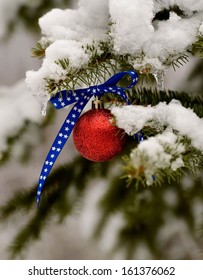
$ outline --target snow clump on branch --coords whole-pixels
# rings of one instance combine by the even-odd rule
[[[166,102],[161,102],[157,105],[153,107],[150,105],[146,107],[142,106],[137,106],[131,105],[120,107],[116,107],[112,108],[112,113],[115,117],[117,126],[125,130],[127,134],[133,135],[144,128],[145,126],[149,126],[157,128],[158,130],[162,130],[166,127],[177,132],[180,136],[184,136],[190,139],[193,146],[203,152],[203,119],[199,118],[193,111],[182,106],[180,102],[176,100],[172,100],[168,105]]]
[[[146,106],[148,107],[131,105],[120,107],[113,107],[111,111],[115,117],[117,126],[125,130],[129,135],[133,135],[145,127],[155,128],[160,133],[153,137],[150,137],[139,144],[136,148],[131,151],[130,158],[131,163],[136,171],[138,173],[143,172],[146,179],[146,183],[150,186],[153,182],[153,177],[159,170],[168,169],[175,171],[179,168],[184,166],[183,155],[187,151],[188,145],[200,150],[203,154],[203,119],[199,118],[193,111],[182,106],[180,102],[176,100],[172,100],[169,104],[162,102],[155,106]],[[190,141],[186,143],[184,141],[184,137]]]

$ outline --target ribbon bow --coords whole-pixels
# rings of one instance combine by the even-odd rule
[[[99,98],[106,93],[111,93],[116,94],[120,96],[125,100],[127,104],[130,104],[129,100],[124,91],[125,90],[131,88],[136,84],[138,80],[138,74],[134,71],[128,71],[122,72],[116,74],[109,79],[103,84],[73,91],[68,91],[64,90],[58,93],[50,99],[51,103],[55,106],[56,109],[60,109],[75,102],[75,104],[65,120],[54,141],[47,156],[43,165],[39,179],[38,187],[37,192],[37,203],[39,207],[41,195],[45,182],[52,168],[60,153],[68,139],[82,111],[90,99],[94,96],[98,96]],[[130,75],[132,80],[129,86],[125,87],[120,87],[116,85],[125,75]]]

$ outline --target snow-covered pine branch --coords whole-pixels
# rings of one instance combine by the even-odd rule
[[[188,137],[191,141],[192,145],[203,152],[203,119],[200,119],[191,109],[187,109],[181,105],[179,101],[173,100],[168,104],[164,103],[166,102],[161,102],[156,106],[153,107],[149,105],[148,107],[131,105],[120,107],[114,107],[112,110],[113,115],[116,117],[116,122],[117,126],[124,129],[128,134],[132,135],[141,130],[146,126],[154,127],[159,131],[163,131],[166,127],[177,132],[179,135]]]
[[[117,126],[124,129],[129,135],[133,135],[145,127],[149,127],[155,129],[158,133],[155,137],[150,137],[139,144],[135,149],[131,151],[130,157],[131,173],[134,168],[133,174],[134,178],[144,175],[146,179],[147,184],[150,185],[155,182],[153,178],[157,176],[158,173],[167,169],[174,171],[181,167],[189,165],[190,169],[192,169],[192,159],[187,157],[189,152],[193,151],[194,160],[196,161],[196,165],[193,167],[196,169],[202,164],[203,154],[203,119],[199,118],[193,111],[182,106],[180,102],[176,100],[173,100],[168,104],[161,102],[156,106],[153,107],[149,105],[148,107],[131,105],[120,107],[116,107],[112,108],[112,113],[115,117]]]
[[[96,69],[96,63],[93,64],[92,56],[96,54],[96,59],[100,57],[104,52],[101,48],[101,42],[109,46],[110,58],[118,61],[122,60],[133,68],[140,71],[147,68],[156,78],[160,87],[164,86],[162,82],[165,71],[172,65],[174,60],[176,60],[190,50],[197,37],[202,29],[203,15],[203,1],[181,0],[167,0],[163,1],[151,0],[141,1],[143,0],[105,0],[101,1],[97,0],[79,0],[78,9],[68,9],[66,10],[54,9],[39,19],[39,23],[43,36],[40,43],[45,46],[48,41],[49,45],[45,51],[45,57],[41,68],[37,71],[28,71],[27,74],[26,82],[32,94],[37,97],[42,104],[46,104],[51,95],[55,94],[55,90],[68,89],[73,86],[71,82],[75,75],[79,77],[81,69],[86,70],[86,75],[87,83],[91,84],[92,79],[88,80],[89,74],[98,76],[100,71]],[[62,67],[58,61],[64,59],[68,62],[66,67]],[[164,20],[159,20],[158,15],[166,10]],[[50,82],[52,85],[50,90]]]

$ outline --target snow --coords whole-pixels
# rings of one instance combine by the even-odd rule
[[[147,41],[143,47],[143,51],[151,58],[155,58],[158,57],[160,61],[164,63],[166,59],[172,56],[176,56],[186,51],[191,44],[195,41],[198,29],[200,22],[199,18],[195,16],[189,20],[187,19],[181,18],[175,13],[171,11],[170,18],[166,21],[162,21],[158,23],[157,28],[152,35]]]
[[[112,113],[116,118],[116,122],[119,127],[124,129],[128,134],[132,135],[141,130],[144,126],[148,125],[156,127],[158,130],[162,130],[165,126],[171,129],[176,130],[179,135],[188,137],[191,141],[191,144],[196,148],[203,151],[203,119],[200,118],[190,109],[183,107],[180,102],[176,100],[172,100],[169,104],[164,103],[166,102],[161,102],[157,105],[153,107],[150,105],[146,107],[142,106],[137,106],[131,105],[120,107],[116,107],[112,108]]]
[[[114,49],[116,53],[123,54],[129,53],[130,54],[134,54],[137,52],[141,52],[144,45],[152,36],[154,29],[152,25],[153,13],[153,1],[151,0],[144,1],[140,0],[128,0],[127,5],[125,0],[116,1],[118,0],[109,0],[109,8],[111,16],[111,20],[113,24],[111,30],[111,36],[114,41]]]
[[[97,0],[91,1],[92,0],[83,1],[85,0],[80,0],[78,4],[78,9],[75,10],[71,9],[62,10],[60,9],[54,9],[49,12],[39,19],[39,24],[42,31],[42,34],[49,38],[52,41],[63,39],[79,41],[85,44],[90,43],[94,40],[94,41],[103,40],[107,37],[106,33],[108,28],[106,24],[108,21],[108,1],[106,0],[101,1]]]
[[[156,176],[156,172],[161,169],[171,168],[174,171],[185,165],[182,159],[182,154],[185,150],[184,146],[180,142],[181,138],[176,135],[172,132],[168,131],[164,131],[163,134],[159,134],[154,137],[151,137],[144,141],[139,144],[135,149],[131,151],[130,157],[132,165],[134,166],[135,170],[138,170],[144,168],[143,172],[145,176],[147,185],[153,184],[154,180],[154,176]]]
[[[33,96],[37,98],[42,107],[46,107],[46,104],[50,97],[50,96],[46,90],[46,78],[52,79],[58,81],[65,78],[68,70],[65,70],[59,65],[54,61],[65,58],[69,60],[69,66],[71,69],[75,68],[85,67],[88,61],[88,56],[82,47],[81,43],[71,40],[57,40],[46,49],[46,58],[44,59],[42,67],[37,71],[27,71],[26,76],[26,82],[29,89]]]
[[[150,0],[144,1],[140,0],[132,1],[134,0],[128,1],[128,5],[126,8],[126,1],[122,0],[120,1],[110,0],[110,9],[111,19],[113,24],[111,30],[111,36],[114,43],[114,51],[119,54],[130,54],[134,57],[130,61],[136,70],[147,65],[151,64],[152,71],[155,72],[160,69],[166,70],[168,67],[168,63],[177,58],[183,53],[187,51],[195,40],[200,25],[203,20],[202,5],[201,3],[194,5],[199,13],[195,13],[187,17],[180,17],[174,12],[170,12],[170,16],[168,20],[160,21],[153,21],[156,12],[157,12],[172,5],[179,4],[188,10],[190,0],[186,5],[181,1],[158,1],[159,9],[155,5],[155,1]]]
[[[1,109],[0,116],[1,114],[0,121],[0,159],[1,157],[1,153],[6,150],[7,146],[7,141],[8,137],[14,136],[24,125],[25,121],[29,121],[37,123],[41,123],[42,119],[39,113],[39,108],[37,102],[28,93],[27,88],[24,81],[22,80],[15,85],[11,87],[0,87],[0,105]],[[8,106],[9,103],[9,108]]]

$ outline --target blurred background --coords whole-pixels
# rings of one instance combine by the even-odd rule
[[[88,182],[80,198],[75,202],[74,209],[70,214],[63,217],[63,222],[59,224],[54,215],[46,224],[37,240],[30,240],[28,244],[16,258],[29,259],[121,259],[129,258],[142,259],[203,259],[203,240],[202,236],[203,216],[202,171],[198,175],[197,180],[192,179],[187,173],[182,179],[181,183],[161,188],[161,192],[157,190],[138,192],[133,201],[129,201],[129,207],[119,208],[119,202],[123,194],[116,194],[112,184],[112,192],[108,193],[108,183],[117,171],[109,164],[109,171],[98,178],[94,176]],[[0,147],[1,153],[0,164],[0,206],[4,206],[17,190],[29,190],[37,181],[43,161],[54,138],[67,114],[67,110],[58,111],[57,114],[51,110],[45,118],[40,115],[40,107],[36,100],[29,93],[24,81],[26,70],[36,70],[41,66],[41,61],[32,57],[31,50],[41,37],[38,25],[38,18],[54,7],[61,8],[77,7],[77,1],[65,0],[40,0],[34,1],[30,0],[0,0],[0,59],[1,63],[0,72]],[[190,57],[188,63],[175,71],[171,68],[165,75],[165,88],[168,89],[203,94],[203,61]],[[0,227],[0,259],[8,259],[14,257],[10,252],[14,238],[20,230],[30,220],[31,214],[25,207],[23,212],[17,212],[4,222],[1,218]],[[56,164],[55,168],[68,164],[78,155],[70,138]],[[117,208],[107,210],[116,195],[118,195]],[[104,221],[104,215],[108,216],[108,221]],[[157,215],[162,214],[161,221]],[[154,209],[157,204],[161,207]]]

